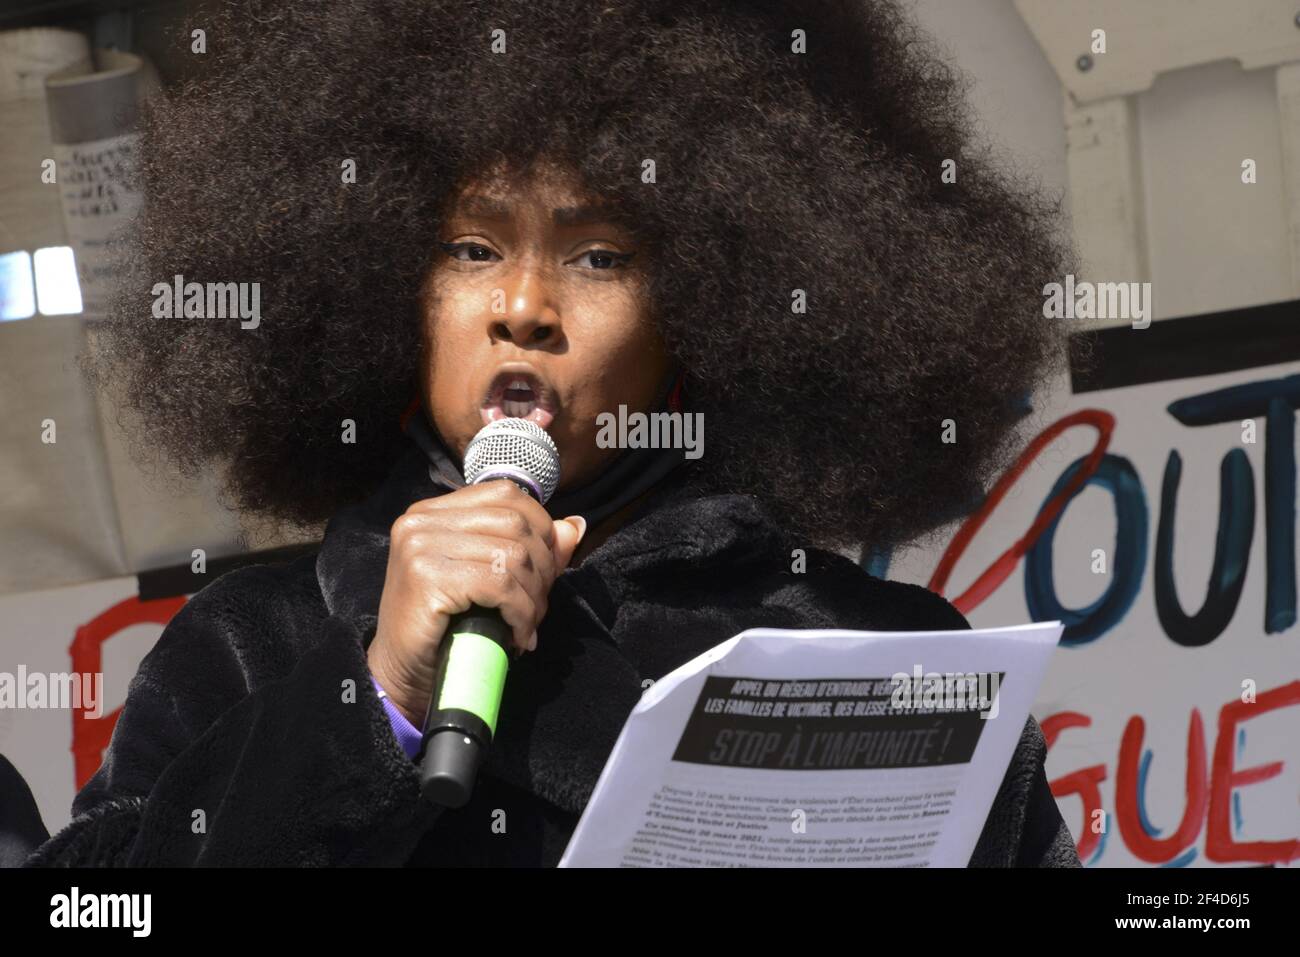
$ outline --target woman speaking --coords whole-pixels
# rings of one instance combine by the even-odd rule
[[[874,578],[840,551],[900,546],[968,509],[1006,458],[1027,395],[1055,371],[1065,333],[1042,315],[1040,289],[1069,270],[1053,206],[991,165],[970,132],[956,77],[928,52],[892,2],[678,2],[674,0],[305,0],[233,3],[213,22],[200,76],[150,104],[139,161],[145,198],[124,283],[82,364],[124,411],[142,454],[155,451],[187,474],[219,469],[229,502],[252,519],[325,531],[318,552],[295,561],[240,568],[200,590],[172,620],[136,674],[102,766],[75,798],[72,822],[35,852],[28,865],[555,865],[642,687],[746,628],[955,629],[970,627],[953,607],[928,589]],[[467,805],[439,813],[420,793],[420,735],[448,622],[474,605],[498,610],[513,653],[494,738]],[[1030,717],[970,863],[979,866],[1079,866],[1072,841],[1046,785],[1042,733]],[[464,454],[480,428],[503,418],[526,419],[548,432],[560,456],[560,487],[544,506],[506,479],[467,485]],[[257,289],[258,322],[155,309],[156,287],[177,278]],[[661,412],[708,424],[694,450],[610,442],[602,420]]]

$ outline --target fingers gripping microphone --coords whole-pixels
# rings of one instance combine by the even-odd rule
[[[435,684],[424,724],[421,763],[421,791],[426,799],[444,808],[459,808],[469,802],[479,766],[493,739],[506,674],[512,631],[497,609],[476,605],[452,617],[437,654]],[[559,455],[550,435],[536,423],[520,418],[504,418],[491,423],[477,433],[466,449],[463,472],[470,485],[506,477],[544,506],[559,483]]]

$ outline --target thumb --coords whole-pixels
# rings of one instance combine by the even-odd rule
[[[579,514],[554,521],[555,535],[554,551],[558,566],[566,568],[585,534],[587,524],[585,519]]]

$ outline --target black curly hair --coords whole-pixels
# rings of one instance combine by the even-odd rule
[[[1059,233],[1059,201],[1003,170],[971,133],[962,79],[936,56],[896,3],[879,0],[601,0],[242,0],[202,23],[210,46],[201,74],[154,102],[146,112],[139,177],[146,196],[128,274],[82,365],[97,384],[118,386],[139,456],[154,448],[188,475],[222,466],[227,499],[250,514],[310,526],[371,491],[407,445],[397,423],[418,389],[421,282],[433,260],[438,217],[453,185],[498,161],[522,169],[540,159],[565,161],[594,193],[613,199],[651,255],[650,310],[672,355],[685,371],[689,407],[707,418],[710,445],[689,476],[699,491],[758,495],[793,536],[824,545],[889,547],[914,539],[977,498],[1005,459],[1026,395],[1058,371],[1067,333],[1042,315],[1043,287],[1071,270],[1074,255]],[[151,318],[151,287],[178,274],[193,282],[261,282],[262,323]],[[356,421],[356,444],[340,443],[341,420]],[[941,442],[944,419],[956,420],[957,442]],[[944,160],[955,160],[956,182],[943,182]],[[792,311],[796,289],[805,291],[807,312]],[[356,161],[355,184],[340,175],[347,159]],[[654,160],[655,182],[643,182],[644,160]]]

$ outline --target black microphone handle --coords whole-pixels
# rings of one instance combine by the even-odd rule
[[[474,604],[467,611],[452,615],[437,654],[434,686],[424,724],[420,760],[421,793],[428,801],[445,808],[459,808],[470,800],[479,767],[493,739],[513,634],[497,609]]]

